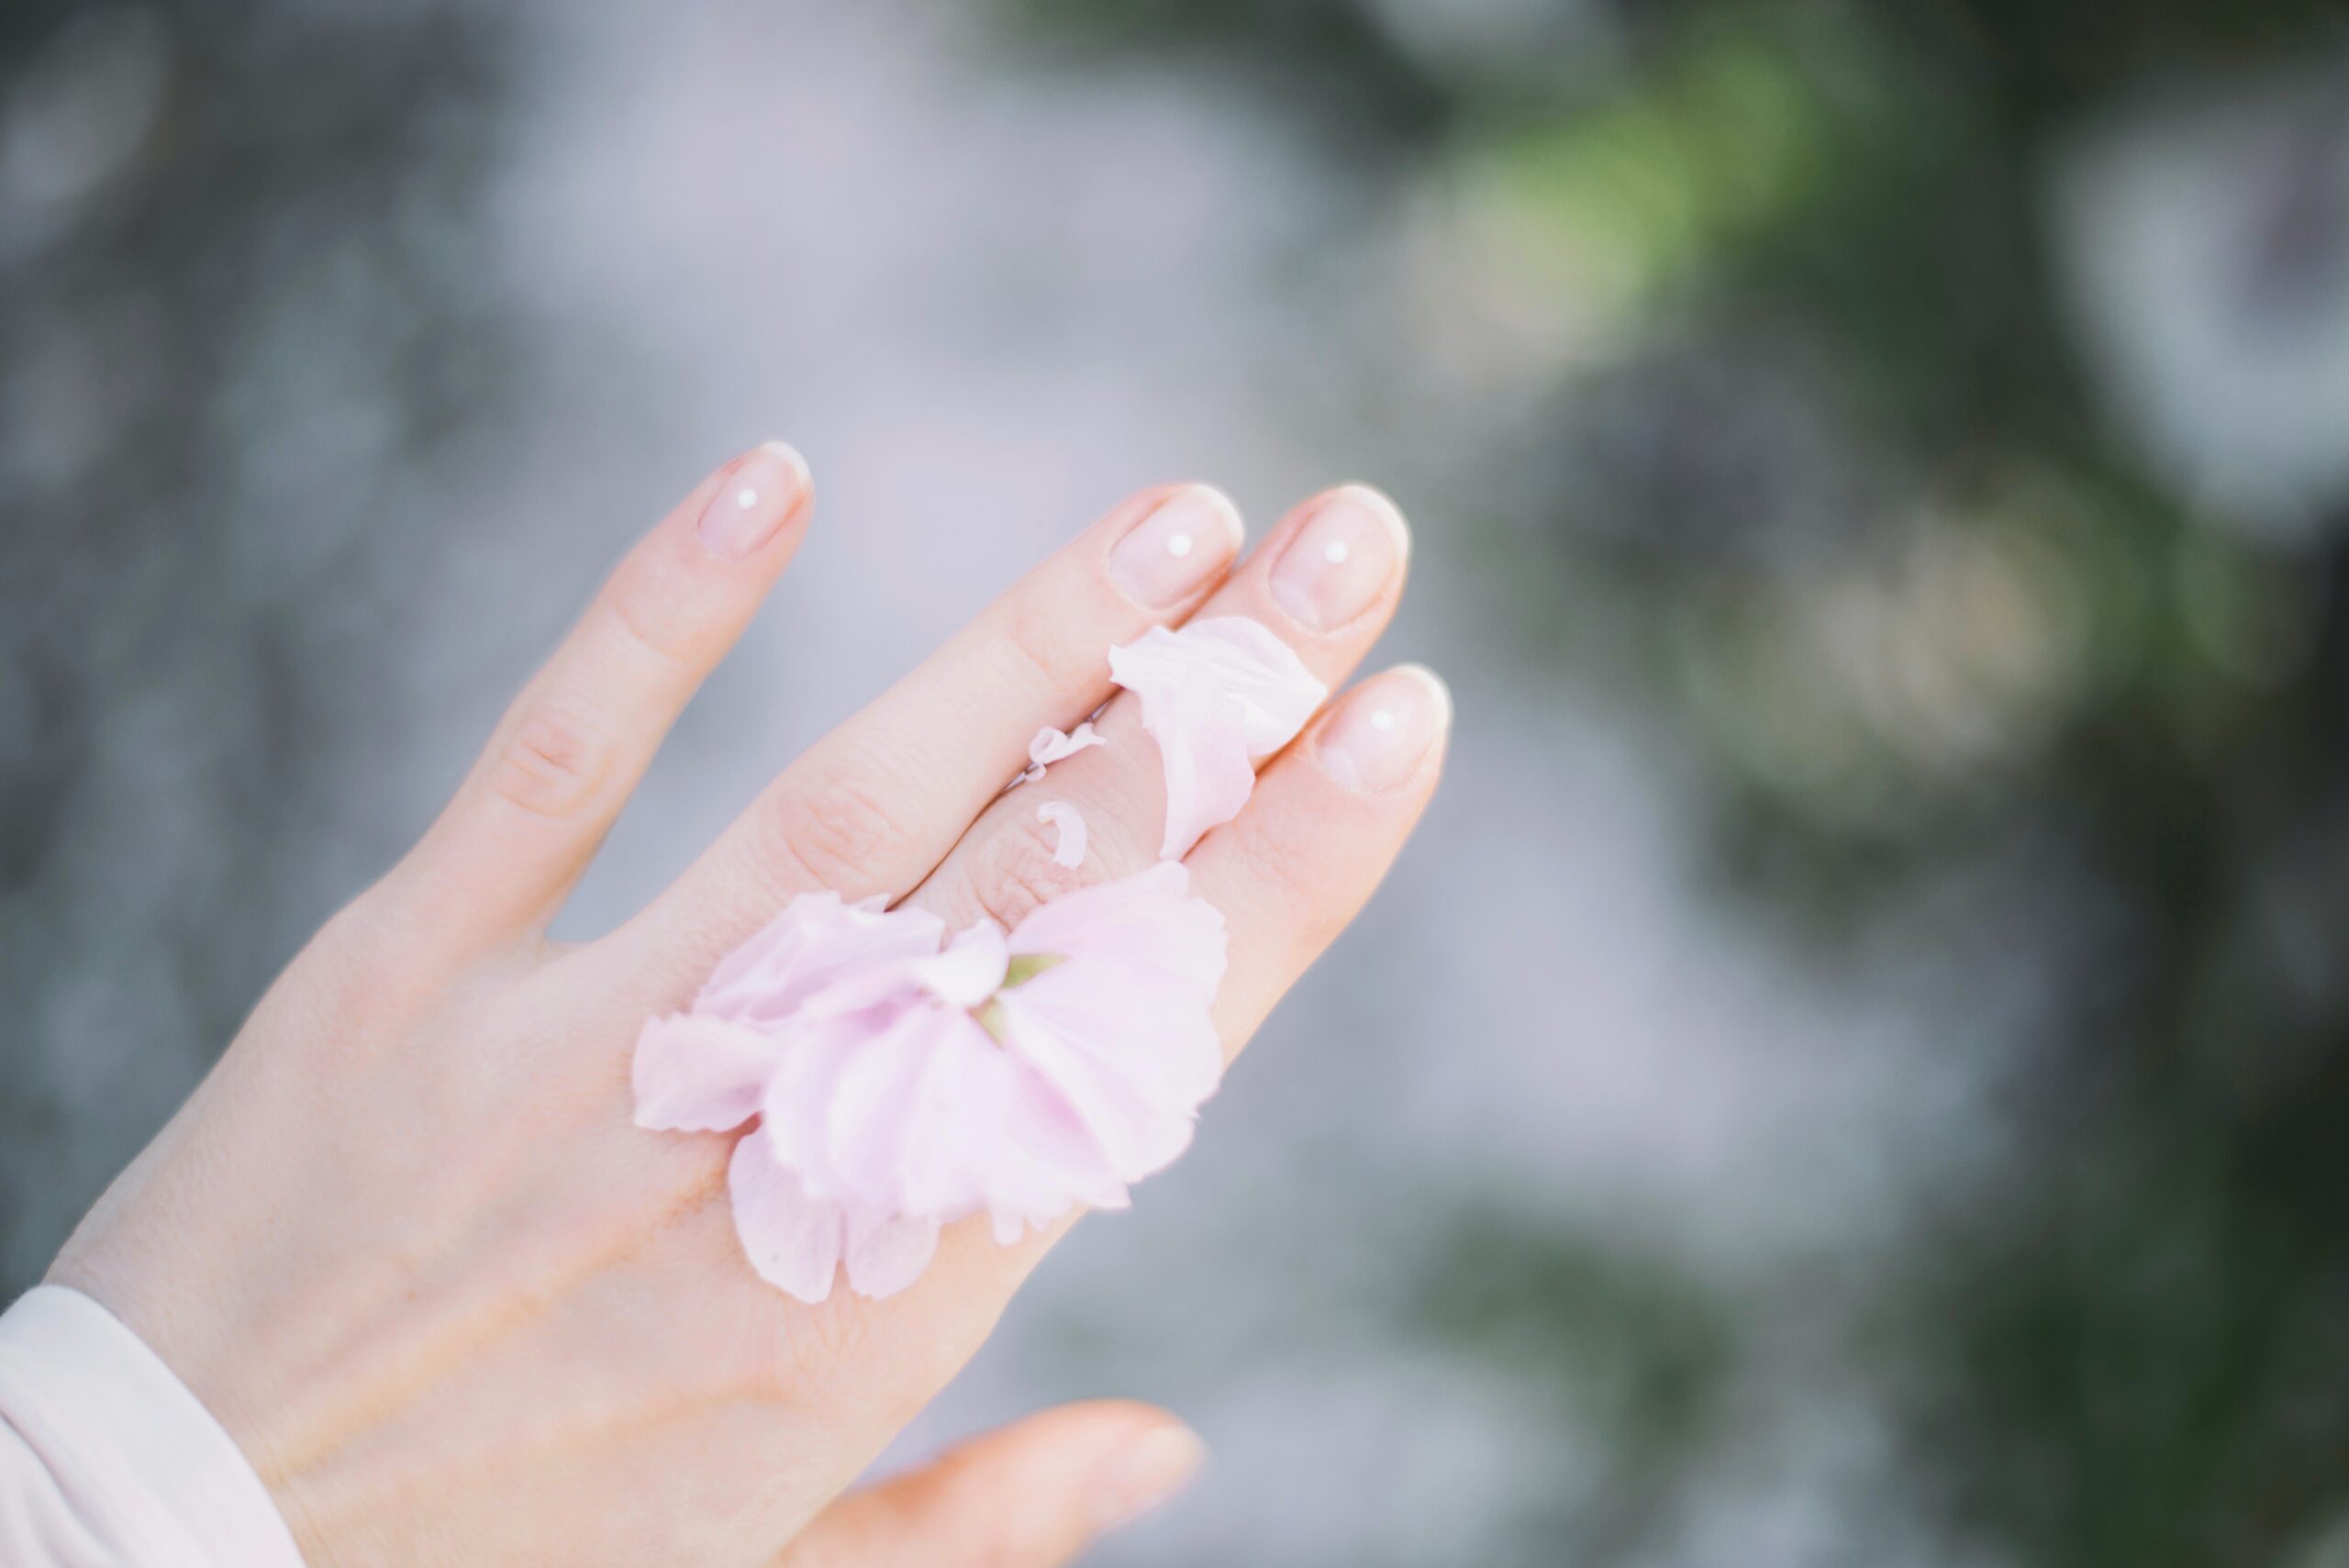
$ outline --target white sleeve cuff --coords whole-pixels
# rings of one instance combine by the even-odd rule
[[[298,1549],[262,1483],[228,1432],[148,1346],[104,1307],[77,1291],[45,1284],[29,1292],[0,1317],[0,1469],[27,1451],[45,1468],[54,1492],[42,1514],[61,1519],[66,1537],[56,1561],[76,1564],[84,1560],[132,1568],[304,1568]],[[10,1513],[8,1494],[27,1478],[0,1473],[0,1516]]]

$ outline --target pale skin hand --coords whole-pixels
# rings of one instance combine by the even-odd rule
[[[649,1133],[632,1126],[629,1057],[643,1019],[685,1006],[716,961],[802,892],[908,899],[961,928],[984,913],[1008,924],[1059,891],[1146,866],[1160,840],[1159,755],[1122,695],[1100,721],[1111,743],[1055,765],[1045,784],[998,795],[1040,726],[1071,727],[1108,698],[1106,648],[1198,613],[1253,616],[1336,686],[1388,621],[1400,593],[1407,536],[1390,503],[1356,486],[1312,497],[1237,567],[1238,518],[1213,491],[1174,485],[1134,495],[1030,575],[910,675],[791,765],[673,887],[616,933],[578,947],[543,934],[687,698],[740,633],[806,531],[812,492],[796,456],[762,448],[709,477],[635,549],[514,706],[445,811],[407,858],[322,930],[270,991],[206,1083],[83,1221],[49,1275],[103,1302],[145,1338],[219,1417],[272,1489],[312,1568],[763,1564],[1042,1568],[1180,1483],[1197,1457],[1195,1440],[1164,1412],[1116,1401],[1060,1407],[978,1440],[904,1477],[840,1495],[973,1352],[1054,1237],[999,1248],[977,1220],[951,1229],[930,1271],[901,1296],[804,1307],[760,1282],[740,1255],[725,1195],[730,1137]],[[1368,896],[1433,790],[1450,711],[1439,684],[1409,669],[1364,681],[1266,764],[1246,812],[1189,854],[1195,887],[1228,917],[1231,963],[1215,1006],[1230,1053]],[[1093,849],[1079,871],[1056,867],[1034,808],[1049,794],[1083,810]]]

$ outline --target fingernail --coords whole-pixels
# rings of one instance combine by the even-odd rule
[[[1367,681],[1348,695],[1318,732],[1314,749],[1326,773],[1348,789],[1364,794],[1378,794],[1397,787],[1411,779],[1449,726],[1453,707],[1448,689],[1435,673],[1419,665],[1404,665]]]
[[[1365,485],[1350,484],[1334,491],[1286,544],[1270,574],[1271,592],[1283,609],[1302,626],[1316,630],[1334,629],[1358,617],[1376,601],[1408,552],[1408,532],[1399,511],[1385,495]]]
[[[1237,554],[1245,532],[1240,515],[1230,499],[1213,487],[1193,484],[1176,491],[1135,524],[1111,550],[1108,569],[1119,588],[1137,603],[1152,609],[1171,608],[1182,603],[1219,573]]]
[[[1179,1424],[1157,1427],[1127,1440],[1103,1462],[1095,1480],[1095,1511],[1098,1528],[1106,1531],[1126,1525],[1167,1501],[1197,1473],[1207,1455],[1204,1445],[1196,1434]]]
[[[698,537],[712,553],[725,560],[746,559],[770,541],[799,505],[810,486],[806,462],[796,450],[782,441],[769,441],[739,460],[726,472],[723,482],[706,505],[697,522]]]

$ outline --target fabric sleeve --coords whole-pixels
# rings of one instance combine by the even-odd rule
[[[41,1285],[19,1299],[0,1319],[0,1562],[10,1568],[304,1568],[298,1549],[263,1484],[226,1430],[145,1343],[95,1301],[71,1289]]]

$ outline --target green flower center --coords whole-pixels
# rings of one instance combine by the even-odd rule
[[[1014,955],[1008,962],[1004,980],[997,994],[1019,986],[1066,961],[1066,955],[1041,953]],[[972,1011],[972,1016],[999,1045],[1008,1044],[1006,1021],[999,1002],[993,996]]]

